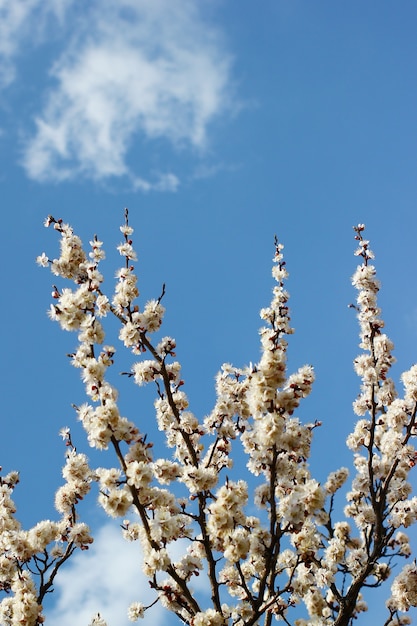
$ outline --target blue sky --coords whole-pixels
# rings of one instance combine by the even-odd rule
[[[12,3],[0,0],[0,179],[2,203],[2,389],[3,409],[0,463],[6,471],[19,468],[22,482],[15,495],[24,526],[54,515],[53,494],[59,484],[64,451],[58,430],[73,423],[71,404],[84,401],[82,384],[64,355],[75,347],[76,337],[62,332],[46,318],[53,278],[33,261],[43,251],[54,257],[58,240],[41,225],[48,212],[71,223],[87,243],[95,232],[105,243],[110,293],[124,207],[129,207],[139,258],[140,285],[144,299],[159,295],[163,281],[167,284],[165,333],[175,336],[193,411],[202,416],[213,406],[213,378],[223,361],[242,366],[259,358],[258,309],[268,304],[272,283],[270,272],[274,233],[285,245],[295,335],[290,339],[290,369],[309,362],[316,368],[316,387],[299,412],[304,419],[324,421],[316,434],[314,470],[320,478],[350,459],[343,442],[354,421],[351,404],[359,389],[351,364],[358,351],[355,315],[347,306],[355,297],[349,280],[356,266],[352,225],[365,222],[383,286],[380,300],[389,333],[396,346],[396,377],[417,359],[417,300],[415,278],[417,103],[417,4],[412,0],[329,1],[266,0],[259,4],[248,0],[112,0],[16,0]],[[119,380],[125,413],[152,429],[152,396]],[[84,508],[105,545],[112,533],[92,500]],[[109,607],[108,623],[124,626],[124,608]],[[100,598],[100,589],[81,606],[77,624],[87,624],[91,598]],[[60,624],[70,623],[72,597],[58,608]],[[81,431],[75,426],[77,448],[86,450]]]

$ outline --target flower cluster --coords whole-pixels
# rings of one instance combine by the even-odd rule
[[[0,602],[0,623],[5,626],[17,626],[21,624],[37,626],[45,621],[42,612],[42,603],[45,596],[51,588],[56,574],[61,566],[77,549],[86,550],[93,540],[87,525],[77,520],[76,505],[89,491],[92,474],[85,456],[76,453],[69,441],[69,449],[63,473],[66,483],[56,493],[56,508],[63,515],[58,522],[47,520],[41,521],[29,530],[23,530],[15,517],[16,511],[12,497],[13,491],[18,481],[18,473],[12,472],[0,478],[0,588],[6,595]]]
[[[417,432],[417,365],[401,376],[405,392],[400,399],[389,373],[394,358],[377,303],[379,287],[368,241],[363,237],[364,225],[354,228],[361,262],[351,280],[358,292],[356,308],[360,326],[360,354],[353,363],[362,388],[353,408],[358,420],[347,442],[354,455],[352,478],[342,519],[335,521],[336,499],[349,476],[345,466],[330,473],[323,486],[311,475],[309,463],[314,431],[321,422],[304,423],[295,415],[301,402],[313,391],[314,369],[305,364],[292,373],[287,372],[288,337],[292,332],[285,282],[288,276],[281,243],[276,240],[272,274],[275,282],[270,305],[261,310],[261,355],[258,363],[240,368],[224,363],[216,379],[216,401],[212,411],[202,420],[191,411],[173,337],[155,338],[163,322],[165,286],[160,296],[141,305],[135,266],[137,259],[126,209],[119,252],[124,261],[116,273],[115,293],[106,295],[100,265],[105,256],[102,243],[95,235],[87,253],[70,226],[50,216],[44,225],[53,227],[61,236],[60,258],[50,260],[44,252],[37,260],[40,266],[49,267],[57,279],[72,280],[75,286],[53,287],[50,315],[65,330],[77,331],[78,344],[70,359],[81,374],[88,401],[75,409],[91,447],[102,451],[113,449],[115,465],[90,469],[87,457],[73,449],[69,428],[62,432],[69,448],[63,473],[66,483],[57,491],[55,505],[63,518],[58,522],[41,522],[29,531],[22,531],[15,518],[11,494],[18,477],[14,473],[1,480],[0,585],[7,595],[0,604],[0,623],[12,626],[23,623],[35,626],[43,621],[41,602],[59,567],[77,548],[86,549],[91,540],[88,528],[76,518],[76,504],[89,493],[92,481],[98,483],[100,504],[111,517],[120,519],[125,540],[142,544],[143,570],[156,597],[149,607],[135,601],[128,609],[128,620],[137,621],[158,602],[190,626],[269,626],[273,620],[289,623],[290,613],[297,606],[295,626],[346,626],[367,609],[365,590],[389,581],[393,564],[412,553],[406,530],[417,519],[417,497],[413,497],[408,474],[417,462],[417,454],[413,442]],[[128,376],[140,387],[151,384],[156,390],[155,419],[164,442],[165,456],[134,423],[120,414],[117,391],[107,376],[117,356],[115,347],[105,344],[104,318],[110,314],[120,323],[119,341],[135,355]],[[417,604],[417,573],[415,564],[407,564],[393,581],[385,626],[400,626],[409,622],[407,611]],[[212,604],[194,591],[195,577],[205,578]],[[245,454],[247,475],[235,477],[234,457]],[[97,613],[90,625],[106,626],[104,618]],[[41,582],[37,592],[33,571],[37,569]]]

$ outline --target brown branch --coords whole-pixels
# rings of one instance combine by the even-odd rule
[[[160,550],[159,544],[152,538],[146,508],[139,500],[138,493],[134,486],[128,485],[133,501],[133,503],[139,515],[147,536],[148,541],[152,548],[158,551]],[[166,569],[167,572],[179,586],[187,601],[191,607],[189,611],[192,614],[200,611],[200,607],[189,589],[185,580],[179,576],[171,562],[171,564]],[[126,474],[127,466],[118,441],[113,434],[111,440],[117,456],[124,473]]]

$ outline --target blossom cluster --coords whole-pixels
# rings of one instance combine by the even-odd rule
[[[70,357],[85,386],[87,402],[75,408],[91,447],[101,451],[113,450],[114,465],[90,469],[87,457],[73,449],[69,428],[62,432],[69,448],[63,474],[66,482],[56,493],[55,505],[62,518],[60,522],[43,522],[25,533],[15,520],[10,494],[16,481],[14,474],[2,479],[1,585],[7,596],[0,604],[1,623],[38,625],[43,621],[41,602],[59,568],[76,548],[86,549],[91,540],[88,528],[77,520],[75,506],[97,482],[99,503],[109,516],[120,519],[124,539],[142,544],[143,570],[156,597],[148,607],[138,600],[127,609],[131,622],[141,618],[158,602],[188,626],[270,626],[272,620],[303,626],[347,626],[366,609],[366,590],[389,581],[393,565],[412,554],[406,530],[417,520],[417,497],[413,496],[408,474],[416,464],[417,365],[403,374],[404,395],[399,397],[389,371],[394,359],[377,302],[379,286],[369,243],[363,236],[363,224],[354,228],[360,262],[351,282],[358,291],[356,310],[359,318],[361,352],[353,364],[361,382],[361,391],[352,408],[359,419],[346,443],[354,454],[353,473],[342,518],[335,521],[336,499],[348,479],[349,469],[342,467],[330,473],[323,485],[312,476],[309,463],[314,432],[321,422],[303,423],[296,414],[301,402],[313,391],[314,369],[304,364],[291,374],[287,370],[288,338],[292,333],[286,286],[287,273],[282,244],[276,239],[272,273],[275,284],[270,305],[261,310],[261,355],[258,363],[239,368],[224,363],[216,379],[216,400],[212,411],[202,419],[191,411],[176,353],[176,339],[158,334],[163,323],[165,286],[160,297],[141,303],[135,266],[137,261],[127,209],[118,251],[123,260],[118,270],[113,294],[104,294],[104,278],[99,265],[105,257],[102,242],[94,236],[88,253],[71,227],[50,215],[45,222],[61,235],[60,256],[52,260],[44,253],[36,259],[42,267],[49,267],[57,280],[73,281],[73,286],[53,287],[50,317],[65,330],[77,332],[78,345]],[[110,315],[120,323],[119,340],[133,355],[129,376],[137,386],[155,385],[155,418],[164,446],[154,445],[135,423],[120,414],[117,389],[109,381],[109,371],[117,361],[116,347],[105,343],[105,318]],[[387,626],[409,624],[408,609],[417,605],[417,574],[415,564],[407,564],[393,580],[387,606]],[[44,581],[46,571],[52,572],[45,589],[36,590],[33,559]],[[248,475],[236,475],[232,460],[244,453]],[[206,580],[207,594],[194,592],[196,577]],[[105,618],[97,613],[90,625],[106,626]]]
[[[5,626],[16,626],[20,625],[35,626],[44,622],[42,601],[52,587],[54,579],[60,567],[69,559],[76,549],[86,550],[93,541],[89,528],[85,523],[79,521],[75,505],[89,492],[92,475],[85,456],[77,453],[70,443],[63,472],[65,482],[56,495],[56,508],[62,515],[59,521],[43,520],[27,531],[23,529],[15,516],[16,510],[12,497],[14,489],[19,481],[18,472],[12,472],[0,478],[0,590],[6,594],[0,602],[0,623]]]

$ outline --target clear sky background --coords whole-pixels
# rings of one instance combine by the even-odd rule
[[[0,0],[0,154],[2,299],[1,314],[2,351],[1,366],[2,412],[0,463],[5,471],[20,469],[21,481],[15,497],[24,527],[54,516],[53,493],[60,484],[64,447],[57,433],[62,426],[73,426],[77,449],[89,452],[70,405],[85,401],[79,373],[70,367],[65,356],[76,344],[76,336],[63,332],[46,318],[53,276],[35,265],[37,254],[57,255],[58,238],[41,224],[48,213],[71,223],[86,243],[96,233],[105,243],[108,292],[112,292],[112,276],[120,261],[116,253],[124,207],[129,207],[139,258],[138,268],[143,299],[160,296],[162,282],[167,285],[165,333],[176,337],[192,411],[203,417],[214,403],[214,377],[223,361],[242,366],[259,358],[258,309],[268,304],[272,285],[270,273],[274,233],[285,244],[294,334],[289,343],[290,370],[308,362],[315,366],[317,379],[313,393],[300,409],[300,417],[324,422],[316,431],[312,468],[321,481],[334,469],[351,461],[343,442],[355,423],[351,405],[360,387],[351,367],[358,346],[355,313],[346,306],[356,298],[349,280],[356,266],[352,225],[365,222],[383,287],[380,299],[389,334],[396,346],[395,378],[417,360],[416,230],[417,170],[417,5],[414,1],[252,0]],[[93,612],[100,610],[111,626],[126,626],[125,605],[146,590],[134,549],[118,541],[117,526],[109,524],[92,499],[82,509],[98,535],[96,548],[82,554],[65,571],[47,612],[51,624],[86,626]],[[135,388],[127,379],[117,378],[124,412],[153,433],[152,393]],[[383,602],[378,600],[360,624],[383,623]],[[157,611],[149,619],[156,626],[167,622]],[[102,456],[93,462],[109,467],[114,460]],[[120,565],[124,551],[129,564]]]

